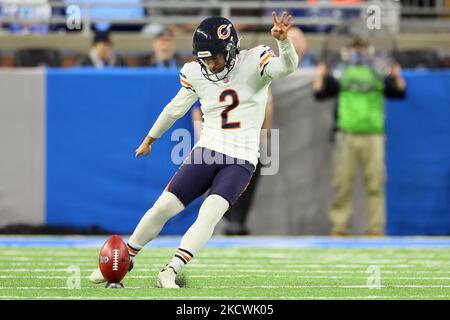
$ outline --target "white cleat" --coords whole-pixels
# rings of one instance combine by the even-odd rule
[[[89,280],[94,283],[98,284],[101,283],[106,282],[106,281],[101,272],[99,268],[98,268],[94,271],[93,271],[89,277]]]
[[[175,282],[176,274],[172,267],[168,267],[164,269],[158,274],[157,281],[157,287],[162,288],[180,288]]]

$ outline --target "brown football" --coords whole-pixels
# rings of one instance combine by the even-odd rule
[[[130,262],[130,258],[127,247],[125,243],[120,236],[116,235],[112,235],[106,241],[101,249],[99,257],[99,267],[103,276],[108,283],[119,283],[125,276],[129,268]]]

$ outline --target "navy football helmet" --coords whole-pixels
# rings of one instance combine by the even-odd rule
[[[231,71],[235,64],[237,55],[239,52],[239,40],[236,30],[233,25],[228,19],[221,17],[210,17],[205,19],[204,19],[196,29],[193,36],[193,52],[197,60],[200,64],[203,75],[209,80],[213,82],[217,82],[223,80]],[[203,59],[209,57],[219,54],[219,53],[223,53],[225,57],[225,68],[220,73],[213,73],[208,69],[206,64]]]

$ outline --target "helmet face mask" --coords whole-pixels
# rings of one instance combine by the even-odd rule
[[[220,17],[211,17],[202,21],[194,33],[193,40],[193,52],[199,64],[200,64],[202,73],[206,79],[213,82],[217,82],[225,79],[235,66],[236,58],[239,51],[239,41],[236,30],[232,24],[228,19]],[[205,62],[205,58],[209,58],[221,53],[224,54],[225,64],[224,68],[219,72],[215,73],[209,70],[207,63]]]
[[[219,55],[223,55],[224,59],[224,65],[222,69],[218,72],[214,72],[210,70],[206,61],[207,58],[197,58],[197,60],[200,64],[202,73],[207,80],[214,82],[216,82],[224,80],[234,67],[236,60],[236,53],[233,53],[228,50],[217,54]]]

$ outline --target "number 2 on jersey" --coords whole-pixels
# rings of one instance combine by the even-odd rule
[[[222,128],[225,129],[236,129],[240,128],[240,122],[228,122],[228,116],[229,112],[238,107],[239,103],[239,99],[238,95],[236,91],[232,89],[228,89],[223,91],[220,95],[219,100],[221,102],[223,102],[227,100],[227,96],[231,98],[231,104],[230,104],[223,110],[221,114],[222,124]]]

